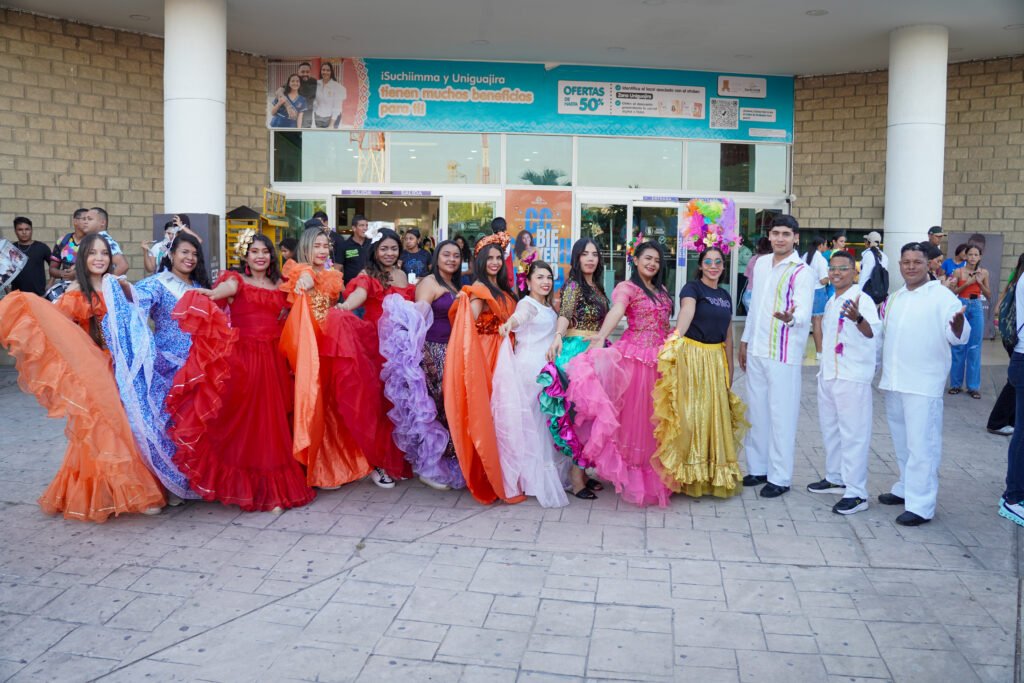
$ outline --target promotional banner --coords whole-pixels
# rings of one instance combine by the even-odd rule
[[[738,141],[792,142],[794,98],[792,77],[773,76],[757,77],[709,72],[522,63],[322,58],[273,62],[268,67],[268,125],[273,128],[295,128],[491,132],[661,137]]]
[[[539,252],[537,258],[550,264],[555,270],[555,292],[559,291],[565,281],[570,263],[571,246],[572,192],[568,190],[506,190],[506,216],[509,236],[515,241],[522,231],[529,232],[533,238],[532,242]]]

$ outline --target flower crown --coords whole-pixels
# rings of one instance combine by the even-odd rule
[[[700,252],[712,247],[720,249],[723,254],[729,254],[731,249],[737,248],[742,242],[741,236],[737,233],[735,205],[733,201],[728,199],[716,200],[691,199],[687,205],[687,212],[684,218],[683,247],[688,250]]]
[[[247,228],[240,233],[236,244],[234,248],[234,253],[239,262],[244,261],[250,247],[256,235],[258,234],[256,230],[251,228]]]
[[[474,256],[478,255],[483,248],[491,244],[495,244],[501,247],[503,254],[510,241],[509,237],[506,233],[502,232],[483,237],[477,241],[474,247]]]

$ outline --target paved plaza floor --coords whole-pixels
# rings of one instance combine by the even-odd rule
[[[1021,531],[994,512],[1003,486],[1008,439],[984,432],[985,418],[1005,375],[1005,365],[986,366],[982,401],[947,395],[939,508],[933,523],[909,530],[893,524],[899,510],[878,505],[848,518],[829,512],[837,497],[805,493],[803,486],[823,476],[823,458],[813,395],[813,368],[805,368],[794,489],[780,499],[759,500],[751,488],[730,500],[674,498],[669,509],[637,509],[606,489],[595,503],[573,499],[568,508],[545,510],[534,504],[478,506],[465,492],[437,492],[412,481],[382,491],[366,481],[319,495],[313,505],[281,514],[246,514],[220,504],[191,503],[155,517],[129,516],[98,525],[46,517],[34,502],[59,465],[64,446],[63,421],[47,419],[33,398],[19,392],[12,368],[0,368],[0,680],[23,681],[510,681],[643,681],[760,682],[844,681],[1011,682],[1019,647]],[[873,496],[889,489],[896,471],[880,397],[876,392],[870,487]]]

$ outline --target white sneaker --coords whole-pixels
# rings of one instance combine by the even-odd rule
[[[153,516],[158,515],[162,512],[162,507],[151,507],[144,510],[142,514],[149,516]]]
[[[274,515],[280,515],[284,512],[284,508],[280,506],[276,506],[269,512]]]
[[[1005,499],[1001,498],[998,513],[1001,516],[1011,521],[1020,526],[1024,527],[1024,504],[1020,503],[1013,504],[1009,504]]]
[[[375,467],[368,477],[378,486],[382,488],[389,489],[394,488],[396,482],[381,468]]]
[[[1005,426],[998,429],[988,429],[987,431],[993,434],[1005,436],[1012,436],[1014,432],[1014,426]]]
[[[419,480],[424,484],[429,487],[436,490],[442,491],[446,491],[451,490],[450,486],[423,476],[418,476]]]
[[[816,361],[820,361],[822,356],[822,353],[818,352],[815,355],[815,357]]]
[[[173,493],[169,492],[167,494],[167,505],[171,507],[176,507],[184,504],[185,500]]]

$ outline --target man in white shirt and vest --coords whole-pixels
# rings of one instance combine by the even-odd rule
[[[938,488],[938,474],[942,453],[943,395],[951,359],[951,345],[966,345],[971,329],[964,317],[964,308],[955,295],[939,281],[929,281],[928,257],[923,243],[909,243],[901,248],[900,269],[905,285],[890,296],[883,310],[883,368],[879,388],[885,392],[886,410],[900,476],[890,491],[879,496],[879,502],[888,505],[904,505],[905,511],[896,518],[897,523],[906,526],[918,526],[934,518]]]
[[[753,274],[754,283],[750,308],[742,336],[739,352],[740,367],[747,373],[749,430],[744,442],[748,473],[743,479],[744,486],[765,485],[758,494],[764,498],[775,498],[787,492],[791,484],[801,388],[801,369],[811,321],[815,281],[814,273],[796,254],[800,226],[791,215],[779,215],[774,218],[768,235],[773,251],[771,258],[761,257],[755,263]]]
[[[810,493],[841,493],[844,497],[832,507],[834,513],[848,515],[868,508],[867,491],[868,458],[872,427],[872,382],[875,372],[877,351],[876,346],[881,329],[881,323],[873,300],[853,282],[856,272],[854,257],[846,251],[836,251],[831,256],[828,271],[835,293],[827,302],[822,322],[823,348],[817,381],[818,412],[825,453],[825,478],[806,487]]]

